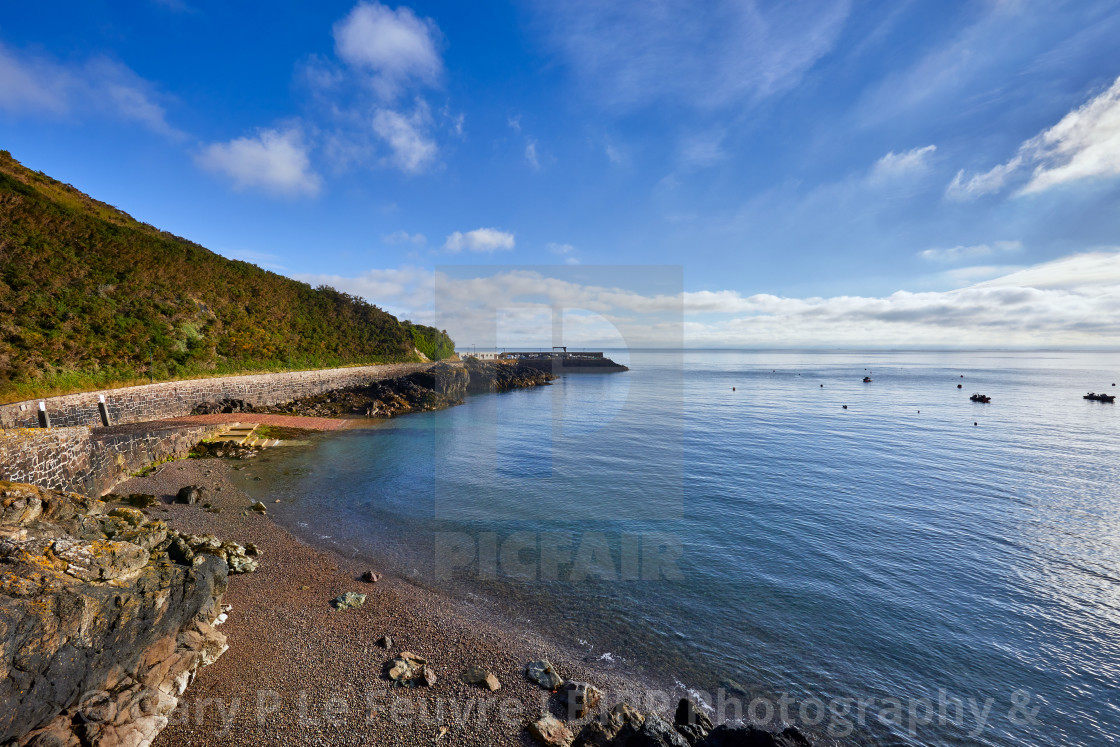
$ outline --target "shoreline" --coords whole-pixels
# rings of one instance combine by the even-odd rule
[[[253,542],[262,550],[258,572],[232,577],[223,602],[234,607],[223,629],[231,648],[215,663],[201,671],[153,745],[230,744],[430,744],[441,736],[453,744],[522,745],[533,743],[524,726],[547,711],[560,718],[565,710],[560,698],[525,679],[524,664],[541,658],[551,661],[565,678],[589,681],[604,692],[600,712],[623,700],[670,718],[682,691],[603,660],[589,661],[574,648],[532,628],[533,620],[495,619],[491,610],[389,573],[376,584],[359,580],[368,565],[298,539],[272,519],[247,510],[251,499],[230,480],[231,465],[224,459],[172,461],[148,476],[131,478],[117,486],[119,493],[151,492],[166,502],[149,512],[182,532],[214,534],[240,543]],[[381,673],[385,662],[407,649],[427,658],[439,677],[432,688],[398,689]],[[210,513],[201,506],[165,503],[187,483],[211,488],[211,503],[222,513]],[[476,664],[496,674],[502,686],[495,694],[460,681],[460,673]],[[357,610],[335,611],[328,601],[347,590],[367,594],[366,604]],[[383,634],[394,638],[388,651],[376,644]]]

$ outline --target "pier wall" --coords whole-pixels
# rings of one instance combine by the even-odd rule
[[[255,405],[273,405],[338,389],[405,375],[429,368],[433,363],[391,364],[293,372],[259,374],[169,382],[59,396],[0,405],[0,428],[20,428],[35,429],[39,427],[39,401],[45,402],[52,428],[102,425],[98,407],[99,395],[104,395],[112,425],[188,416],[198,404],[226,399],[242,400]]]

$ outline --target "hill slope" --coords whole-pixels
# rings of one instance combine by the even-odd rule
[[[314,288],[243,262],[226,259],[196,244],[143,223],[64,184],[23,167],[5,151],[0,151],[0,401],[135,382],[149,377],[149,354],[156,380],[229,373],[415,360],[417,348],[430,358],[448,357],[454,347],[444,331],[402,322],[370,303],[327,287]]]

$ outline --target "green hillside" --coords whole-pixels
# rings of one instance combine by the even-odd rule
[[[0,151],[0,401],[146,381],[151,370],[156,380],[250,372],[418,360],[417,349],[432,360],[450,356],[454,347],[444,331],[400,321],[370,303],[327,287],[316,288],[239,261],[226,259],[192,242],[154,228],[45,175],[27,170],[5,151]]]

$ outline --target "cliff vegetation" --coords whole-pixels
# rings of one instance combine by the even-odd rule
[[[226,259],[191,241],[157,229],[44,174],[25,168],[6,151],[0,151],[0,401],[146,382],[204,376],[419,360],[418,351],[433,361],[453,356],[453,343],[444,331],[402,321],[364,300],[322,285],[318,289],[241,261]]]

